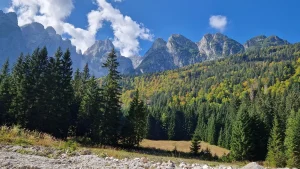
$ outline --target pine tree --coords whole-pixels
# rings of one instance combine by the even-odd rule
[[[213,114],[208,120],[207,135],[207,140],[210,144],[215,145],[216,143],[216,130],[215,117]]]
[[[71,123],[70,119],[71,115],[71,109],[72,103],[74,99],[74,93],[72,85],[72,75],[73,73],[72,66],[71,54],[68,48],[67,50],[64,54],[61,61],[61,71],[62,71],[61,75],[61,79],[62,97],[60,101],[61,107],[60,123],[61,133],[62,137],[67,137],[68,130]]]
[[[114,145],[118,144],[119,135],[120,131],[121,106],[120,99],[120,93],[121,87],[120,89],[119,81],[121,78],[120,74],[117,70],[119,64],[117,61],[117,56],[114,49],[112,49],[112,50],[109,54],[107,60],[103,65],[103,67],[108,69],[108,74],[105,79],[104,82],[103,86],[104,106],[104,120],[102,125],[101,126],[102,138],[101,142],[104,144]]]
[[[70,52],[67,50],[64,54],[60,48],[56,52],[54,58],[50,58],[47,68],[48,74],[47,72],[46,78],[47,84],[44,90],[46,91],[44,94],[48,104],[44,106],[46,107],[44,111],[47,111],[46,118],[47,120],[44,122],[46,125],[43,130],[59,138],[66,138],[68,133],[71,103],[73,98],[73,90],[71,85],[72,73],[72,67],[71,69],[72,64],[70,56]]]
[[[199,138],[194,136],[191,143],[192,143],[190,147],[190,153],[195,156],[197,156],[199,153],[199,149],[200,151],[201,147],[200,143]]]
[[[223,129],[222,127],[219,133],[218,142],[218,146],[224,147],[224,134]]]
[[[97,143],[100,141],[101,133],[100,129],[103,118],[102,105],[102,99],[101,92],[94,77],[92,77],[87,83],[86,90],[84,93],[80,107],[80,112],[78,116],[79,129],[83,132],[82,135],[84,135],[90,138],[93,143]]]
[[[125,124],[122,130],[122,141],[124,145],[131,146],[138,146],[141,141],[146,137],[147,131],[147,110],[144,104],[144,102],[139,99],[139,91],[137,90],[130,104],[130,106],[127,117],[126,115],[125,118]]]
[[[9,111],[10,113],[14,118],[16,120],[15,123],[23,127],[27,127],[29,122],[29,106],[30,100],[29,96],[32,94],[31,91],[29,63],[31,62],[31,56],[27,54],[24,58],[22,54],[18,59],[13,69],[12,76],[12,85],[14,90],[12,90],[13,96],[11,107]]]
[[[12,98],[11,105],[9,111],[10,114],[13,119],[15,124],[21,125],[21,123],[18,118],[18,113],[21,113],[22,111],[17,110],[17,106],[22,105],[21,100],[16,100],[19,99],[20,92],[21,82],[23,79],[22,77],[23,73],[23,65],[24,59],[23,54],[21,54],[18,59],[16,63],[13,68],[11,80],[11,90]],[[22,121],[25,119],[21,120]]]
[[[44,131],[50,133],[56,137],[62,137],[62,133],[60,124],[61,122],[61,117],[63,112],[62,109],[61,99],[63,95],[63,90],[62,92],[63,87],[61,82],[62,80],[62,71],[61,67],[62,63],[62,57],[63,53],[60,48],[56,51],[54,59],[50,57],[47,71],[48,71],[46,79],[48,85],[46,87],[47,92],[47,96],[46,98],[48,103],[47,106],[44,111],[48,111],[46,115],[47,120],[45,120],[45,126]]]
[[[70,122],[69,135],[70,136],[76,136],[79,134],[78,125],[78,118],[80,106],[82,101],[83,89],[83,82],[80,70],[78,69],[77,69],[74,74],[74,78],[71,83],[72,84],[73,92],[73,98],[71,106]]]
[[[250,118],[247,111],[247,106],[244,104],[242,104],[237,116],[237,120],[234,122],[232,131],[231,146],[231,151],[230,153],[233,159],[238,161],[249,160],[251,159],[252,142],[251,137],[252,139],[250,128],[249,120]]]
[[[28,93],[27,102],[30,109],[26,109],[28,110],[27,114],[28,118],[27,128],[31,130],[38,130],[44,132],[49,132],[47,128],[50,126],[46,125],[48,120],[48,115],[49,109],[47,101],[48,95],[47,87],[49,84],[47,80],[48,68],[48,55],[46,47],[41,50],[38,47],[33,53],[29,63],[29,67],[28,86],[30,86]]]
[[[297,112],[296,112],[292,110],[288,119],[286,131],[286,135],[284,144],[286,148],[287,166],[291,168],[294,167],[299,168],[300,166],[300,122],[300,110]]]
[[[137,134],[136,137],[136,145],[140,145],[138,144],[146,137],[147,133],[147,121],[148,111],[146,106],[144,102],[145,101],[140,100],[138,106],[138,110],[136,114],[136,129],[135,129]],[[138,90],[137,93],[139,93]]]
[[[277,118],[277,116],[275,116],[272,129],[271,134],[268,145],[268,152],[266,161],[268,162],[270,166],[275,167],[285,167],[285,163],[284,144],[284,138],[282,130],[280,126],[279,121]]]
[[[48,70],[49,72],[47,77],[48,85],[46,89],[48,92],[49,90],[47,99],[49,99],[48,104],[49,109],[48,115],[49,117],[47,122],[51,122],[53,125],[49,128],[49,132],[53,133],[54,136],[61,138],[65,138],[67,137],[70,120],[69,122],[70,117],[71,105],[73,98],[73,89],[71,84],[72,76],[72,63],[70,53],[68,49],[64,54],[60,47],[55,54],[55,58],[51,58],[49,62]]]
[[[86,64],[83,71],[82,76],[83,81],[86,82],[90,79],[90,73],[88,63],[86,63]]]
[[[10,86],[11,80],[9,70],[9,61],[7,60],[4,64],[1,71],[0,78],[0,125],[6,124],[8,125],[12,123],[12,120],[10,116],[9,115],[9,110],[11,103],[12,99],[11,90],[10,91],[11,84]]]

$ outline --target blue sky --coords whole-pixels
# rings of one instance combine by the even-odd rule
[[[115,2],[112,0],[107,0],[115,9],[119,9],[122,14],[130,17],[138,23],[143,23],[144,27],[149,29],[151,34],[154,35],[154,39],[161,37],[166,40],[172,34],[181,34],[196,42],[200,40],[204,34],[219,32],[220,30],[212,28],[209,23],[209,18],[214,15],[221,15],[227,18],[227,24],[222,32],[226,35],[242,43],[254,36],[259,35],[276,35],[293,43],[300,42],[300,31],[299,12],[300,0],[290,0],[286,1],[278,0],[269,1],[265,0],[192,0],[185,1],[181,0],[124,0],[121,2]],[[97,10],[98,6],[93,4],[92,0],[73,0],[74,8],[65,21],[72,24],[76,27],[84,29],[88,28],[87,14],[92,10]],[[110,20],[103,20],[103,26],[98,31],[96,35],[96,39],[114,38],[114,34],[110,26]],[[137,37],[141,49],[140,54],[143,55],[152,44],[151,40],[144,40]],[[0,0],[0,8],[3,9],[10,6],[10,0]]]

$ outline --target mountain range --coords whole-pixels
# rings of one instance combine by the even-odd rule
[[[151,47],[144,56],[124,57],[117,51],[118,60],[120,64],[119,71],[123,74],[139,74],[157,72],[174,69],[201,62],[208,60],[213,60],[230,56],[230,55],[240,53],[251,50],[256,50],[272,46],[287,45],[291,43],[276,36],[267,37],[263,35],[252,38],[243,45],[236,41],[220,33],[215,34],[207,34],[198,42],[194,42],[190,40],[182,35],[176,34],[171,35],[167,42],[161,38],[156,39]],[[73,69],[82,69],[86,63],[88,63],[92,74],[99,78],[107,74],[106,70],[102,68],[102,64],[106,59],[108,54],[114,46],[110,40],[99,40],[86,51],[82,53],[76,51],[76,47],[72,45],[70,40],[64,39],[56,33],[53,27],[44,28],[42,24],[36,22],[22,26],[18,26],[17,14],[12,12],[7,14],[0,10],[0,64],[3,64],[5,60],[9,58],[10,62],[13,64],[21,53],[27,54],[32,52],[38,47],[47,47],[49,56],[53,56],[59,47],[64,51],[69,48],[72,56]]]

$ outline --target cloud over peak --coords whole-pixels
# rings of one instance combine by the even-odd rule
[[[222,32],[226,29],[227,23],[227,18],[226,16],[218,15],[214,15],[210,17],[209,22],[210,26],[215,29],[220,30],[218,31]]]
[[[153,36],[147,28],[133,20],[129,16],[125,16],[117,9],[116,9],[109,3],[105,0],[97,0],[95,4],[98,5],[98,9],[92,11],[87,15],[88,23],[88,29],[77,28],[70,23],[66,23],[66,18],[70,16],[74,7],[72,0],[49,0],[45,1],[37,0],[12,0],[12,6],[7,10],[17,12],[20,26],[34,22],[38,22],[42,24],[46,27],[51,26],[56,30],[59,35],[68,34],[73,45],[77,47],[77,50],[85,51],[94,44],[97,32],[102,28],[102,24],[105,20],[111,23],[111,27],[114,33],[114,37],[113,42],[117,49],[119,49],[122,55],[128,57],[138,55],[140,50],[139,43],[139,39],[148,40],[152,40]],[[120,2],[122,0],[114,0]]]
[[[113,43],[116,47],[116,48],[120,49],[121,54],[125,56],[132,56],[137,55],[140,49],[139,47],[139,43],[138,39],[148,40],[152,40],[153,36],[150,32],[150,30],[146,28],[141,24],[137,23],[137,22],[132,20],[130,16],[125,16],[117,9],[116,9],[109,3],[105,0],[97,0],[97,2],[99,9],[88,14],[88,19],[90,24],[89,27],[89,31],[93,32],[97,32],[102,26],[103,21],[107,21],[111,23],[111,27],[114,34],[114,38]]]

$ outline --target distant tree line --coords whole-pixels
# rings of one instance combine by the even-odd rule
[[[253,161],[266,161],[270,166],[279,167],[300,167],[300,130],[299,126],[300,106],[300,44],[266,48],[256,51],[252,51],[222,59],[189,66],[181,69],[133,77],[128,76],[121,81],[124,91],[122,97],[122,102],[126,103],[131,101],[128,96],[138,88],[141,93],[141,97],[147,100],[150,113],[148,117],[148,139],[161,140],[193,140],[192,154],[196,154],[198,140],[204,141],[230,149],[230,159],[238,161],[248,160]]]
[[[37,49],[30,55],[21,55],[13,67],[12,71],[9,70],[9,60],[3,66],[0,75],[0,125],[18,125],[30,130],[35,130],[48,133],[58,138],[76,137],[93,144],[114,145],[122,144],[128,146],[137,146],[146,134],[146,129],[147,109],[144,103],[139,97],[138,90],[136,93],[131,104],[128,112],[121,110],[120,94],[121,90],[119,83],[121,77],[117,69],[118,66],[117,57],[114,50],[112,50],[103,66],[108,69],[108,75],[104,78],[101,88],[94,77],[90,75],[88,65],[85,66],[83,72],[77,70],[73,74],[71,57],[68,49],[64,54],[59,48],[54,57],[48,57],[47,48]]]

